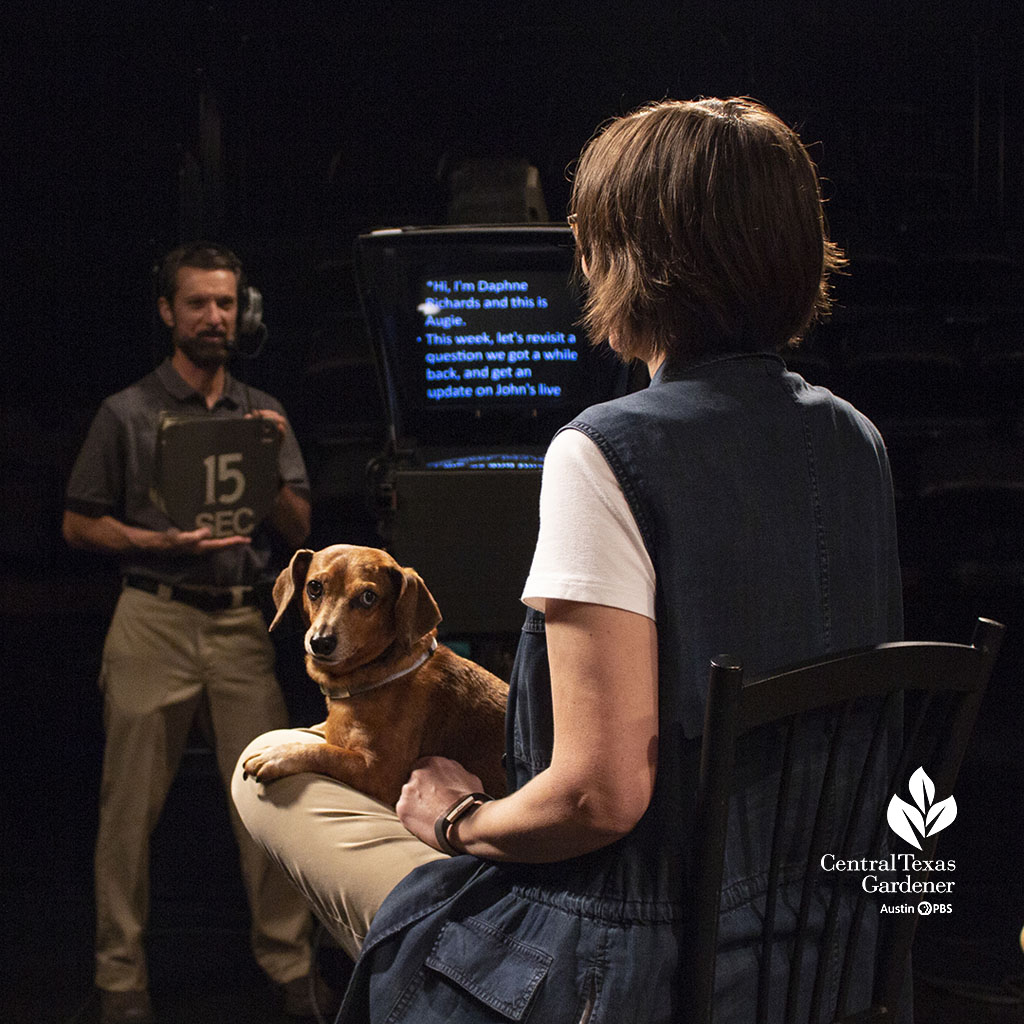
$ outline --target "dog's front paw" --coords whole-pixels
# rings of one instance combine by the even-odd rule
[[[262,783],[268,783],[280,778],[309,770],[310,750],[309,745],[299,743],[295,744],[283,744],[267,748],[247,758],[243,765],[243,774],[245,778],[252,777]]]

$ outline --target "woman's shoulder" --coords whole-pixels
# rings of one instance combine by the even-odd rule
[[[563,427],[561,433],[574,430],[586,435],[596,432],[604,432],[619,426],[624,426],[640,417],[650,416],[652,409],[652,389],[643,389],[587,407]]]

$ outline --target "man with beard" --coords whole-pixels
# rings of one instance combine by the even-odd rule
[[[105,641],[100,681],[106,735],[95,864],[97,918],[96,975],[103,1024],[153,1021],[144,948],[149,899],[149,838],[161,812],[193,722],[210,727],[219,768],[226,786],[239,753],[256,734],[288,724],[285,704],[274,673],[274,654],[257,601],[256,586],[267,574],[272,527],[291,549],[302,545],[310,525],[309,487],[300,449],[277,400],[232,378],[226,367],[235,343],[242,267],[236,256],[220,245],[199,242],[170,251],[160,267],[158,310],[171,335],[173,353],[153,373],[103,402],[71,473],[62,530],[68,544],[117,557],[124,585]],[[268,417],[283,435],[278,457],[278,490],[267,523],[248,536],[213,537],[208,529],[179,530],[152,496],[159,428],[162,417]],[[285,1011],[297,1016],[310,1015],[311,919],[302,897],[251,840],[228,800],[252,917],[251,944],[258,963],[283,993]]]

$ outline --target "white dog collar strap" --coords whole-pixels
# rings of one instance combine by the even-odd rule
[[[385,685],[414,672],[428,660],[438,647],[436,636],[432,636],[428,645],[410,664],[402,666],[380,680],[373,680],[364,685],[353,683],[346,687],[330,690],[325,685],[320,684],[321,691],[325,697],[332,701],[345,700],[355,695],[367,692]]]

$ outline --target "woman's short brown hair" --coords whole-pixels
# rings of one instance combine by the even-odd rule
[[[613,121],[585,146],[574,179],[570,210],[577,237],[577,258],[588,278],[584,322],[593,341],[612,339],[621,357],[649,359],[662,353],[675,365],[717,353],[777,350],[797,341],[828,304],[827,274],[844,263],[841,251],[827,238],[817,170],[796,133],[758,102],[743,98],[660,102]]]

